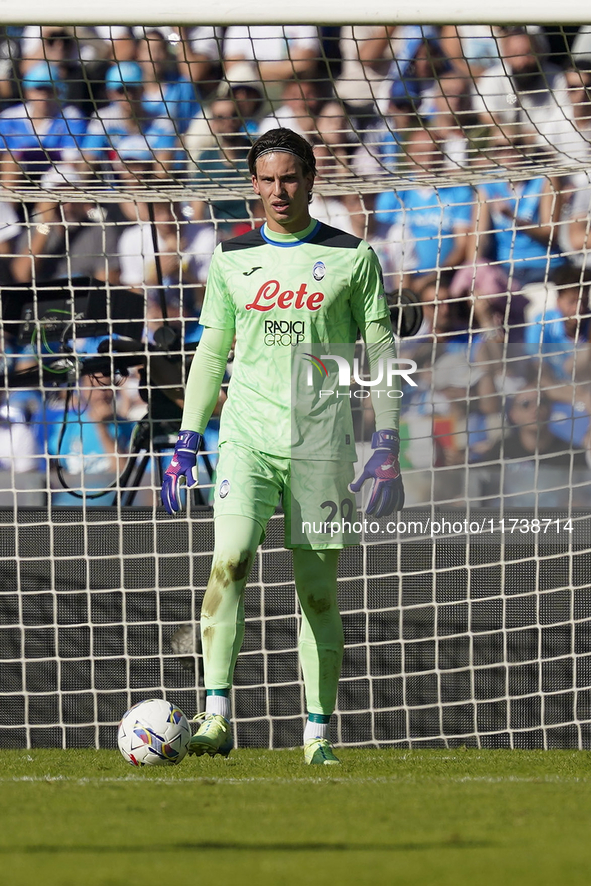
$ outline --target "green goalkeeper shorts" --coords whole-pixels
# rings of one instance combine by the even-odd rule
[[[217,468],[214,502],[214,516],[246,516],[259,523],[264,534],[268,522],[281,501],[285,516],[285,548],[336,549],[359,543],[359,530],[355,500],[348,487],[354,476],[353,463],[344,461],[320,461],[288,459],[259,452],[230,441],[221,445]]]

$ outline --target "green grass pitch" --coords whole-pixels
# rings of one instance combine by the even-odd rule
[[[207,886],[293,886],[352,884],[395,884],[399,886],[503,886],[567,886],[591,883],[591,756],[585,752],[555,751],[397,750],[341,749],[342,767],[304,767],[301,751],[235,750],[229,759],[188,758],[177,768],[132,769],[116,752],[85,750],[0,751],[0,883],[10,886],[95,886],[203,884]]]

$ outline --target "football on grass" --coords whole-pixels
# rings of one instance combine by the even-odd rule
[[[153,699],[140,702],[127,711],[120,722],[118,732],[118,746],[123,756],[131,765],[140,767],[146,765],[165,766],[176,765],[181,762],[186,755],[191,734],[191,730],[186,717],[178,707],[162,699]]]

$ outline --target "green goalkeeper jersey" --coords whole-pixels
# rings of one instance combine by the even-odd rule
[[[273,455],[296,458],[356,460],[349,395],[339,389],[334,377],[321,377],[329,361],[314,362],[323,355],[351,351],[360,325],[389,317],[380,266],[375,253],[365,241],[314,220],[299,234],[282,234],[271,231],[266,226],[217,245],[211,262],[201,318],[202,326],[236,331],[235,359],[220,428],[220,442],[233,441]],[[336,373],[336,360],[329,367]]]

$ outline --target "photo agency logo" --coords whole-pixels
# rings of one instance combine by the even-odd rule
[[[375,388],[376,393],[384,393],[389,397],[397,399],[403,396],[396,379],[411,386],[417,386],[411,375],[417,371],[417,363],[411,359],[379,358],[372,367],[374,377],[370,379],[364,378],[360,368],[360,361],[356,356],[351,362],[342,355],[324,354],[319,357],[307,352],[301,356],[308,364],[306,378],[307,387],[314,387],[314,372],[318,373],[326,387],[319,390],[319,398],[334,396],[353,396],[361,400],[372,395],[368,388]],[[336,376],[333,366],[331,373],[326,365],[330,360],[336,365]],[[346,388],[346,391],[338,390],[335,386],[329,387],[335,380],[338,388]],[[359,385],[359,390],[351,391],[351,384]],[[377,388],[380,384],[384,384],[384,388]]]

